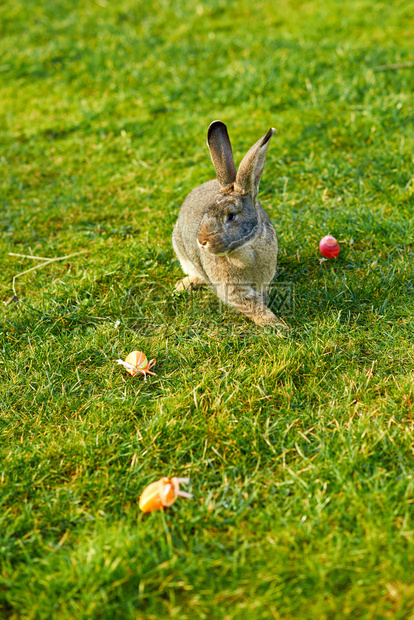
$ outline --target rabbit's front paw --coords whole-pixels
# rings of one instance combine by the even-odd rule
[[[198,288],[204,284],[203,280],[197,277],[188,276],[177,282],[174,287],[177,292],[181,292],[185,290],[195,289]]]

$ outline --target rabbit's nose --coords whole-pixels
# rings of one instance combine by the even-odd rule
[[[208,242],[208,237],[205,232],[201,231],[200,231],[198,235],[198,242],[202,247],[206,247],[206,246]]]

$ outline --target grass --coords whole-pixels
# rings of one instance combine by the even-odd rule
[[[413,66],[384,70],[384,65],[412,63],[413,5],[406,0],[390,3],[369,0],[294,2],[201,0],[92,2],[15,0],[1,7],[0,67],[1,189],[1,408],[0,617],[13,619],[150,618],[398,618],[414,618],[413,430],[414,188],[413,180],[414,117]],[[276,291],[294,292],[294,302],[280,308],[292,328],[288,337],[257,327],[204,291],[175,297],[171,291],[181,272],[171,246],[171,232],[182,200],[194,186],[214,176],[204,141],[208,124],[217,117],[228,123],[236,160],[271,126],[276,126],[259,195],[278,231],[280,254]],[[137,499],[147,483],[168,474],[191,477],[192,501],[181,500],[165,513],[140,514]],[[156,377],[131,379],[113,361],[137,348],[156,358]],[[341,254],[336,261],[319,263],[317,241],[330,232],[340,240]],[[17,301],[13,298],[12,277],[38,263],[11,254],[57,257],[84,252],[16,278]]]

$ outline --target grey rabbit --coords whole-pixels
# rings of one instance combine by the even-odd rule
[[[267,214],[257,199],[258,187],[263,170],[270,139],[276,129],[271,128],[245,155],[237,171],[226,126],[222,121],[213,121],[208,130],[207,141],[217,178],[194,188],[182,204],[172,237],[173,246],[186,277],[176,284],[176,289],[181,290],[206,283],[224,302],[234,307],[258,324],[286,327],[266,305],[266,297],[269,285],[276,272],[278,246],[275,230]]]

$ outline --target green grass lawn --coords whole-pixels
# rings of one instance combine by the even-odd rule
[[[5,0],[0,9],[0,199],[1,260],[0,427],[0,618],[15,619],[267,619],[414,618],[414,336],[412,320],[414,309],[414,7],[410,0],[391,2],[368,0],[198,0],[118,0]],[[208,124],[217,117],[228,125],[236,162],[273,125],[275,129],[259,194],[277,230],[280,248],[273,300],[291,329],[287,336],[255,326],[204,290],[175,296],[172,288],[182,274],[171,245],[171,233],[181,203],[193,187],[215,176],[205,142]],[[190,476],[194,500],[180,500],[167,512],[142,515],[137,498],[146,485],[164,475]],[[114,362],[136,348],[157,359],[154,378],[131,378]],[[329,232],[338,238],[342,252],[336,261],[319,262],[318,241]],[[41,263],[25,256],[58,257],[79,253],[16,278],[14,299],[12,277]]]

